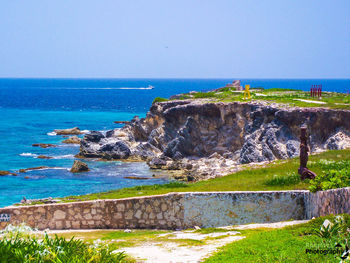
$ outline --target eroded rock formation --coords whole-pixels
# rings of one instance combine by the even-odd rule
[[[73,127],[75,128],[63,129],[55,129],[54,132],[58,135],[78,135],[84,133],[77,127]]]
[[[80,156],[109,159],[138,159],[147,160],[152,168],[183,169],[196,172],[196,176],[203,177],[211,177],[230,172],[235,164],[241,164],[289,158],[299,155],[299,147],[300,125],[306,125],[312,135],[310,139],[311,152],[329,149],[342,149],[350,147],[350,111],[321,108],[288,108],[284,106],[262,102],[251,102],[247,103],[235,102],[230,103],[212,102],[202,99],[200,100],[179,100],[155,103],[147,114],[146,118],[139,119],[137,116],[122,128],[109,131],[104,134],[100,132],[92,132],[84,137],[81,143]],[[215,171],[202,171],[198,173],[202,169],[201,165],[207,168],[213,166]]]
[[[85,163],[81,161],[77,160],[75,160],[71,169],[70,168],[70,172],[75,173],[85,172],[89,171],[88,165]]]
[[[69,144],[80,144],[81,139],[79,137],[75,136],[72,136],[62,141],[62,143]]]

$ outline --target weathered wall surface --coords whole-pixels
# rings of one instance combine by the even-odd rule
[[[214,227],[250,223],[275,222],[292,219],[304,219],[305,214],[304,196],[308,191],[288,191],[270,192],[262,191],[260,192],[252,192],[194,193],[188,194],[184,196],[184,219],[185,227],[190,227],[196,225],[203,227]]]
[[[181,228],[183,224],[183,207],[181,203],[182,196],[177,194],[168,195],[112,200],[101,200],[59,204],[40,205],[5,208],[0,209],[0,214],[10,214],[10,222],[0,222],[1,229],[8,224],[19,224],[23,222],[34,228],[43,229],[90,229],[99,228],[103,229],[114,228],[151,228],[172,229]]]
[[[328,214],[350,213],[350,187],[314,193],[307,191],[272,191],[250,192],[215,192],[193,193],[172,193],[163,195],[112,200],[101,200],[81,202],[0,208],[0,229],[9,224],[19,224],[23,222],[34,228],[43,229],[77,229],[140,228],[179,229],[197,226],[204,227],[216,227],[230,225],[250,223],[274,222],[292,219],[307,219]]]
[[[316,192],[317,193],[309,193],[308,197],[306,200],[307,214],[307,218],[317,217],[326,215],[331,214],[350,213],[350,187],[342,188]]]

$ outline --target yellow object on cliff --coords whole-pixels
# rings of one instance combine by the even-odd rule
[[[245,100],[248,95],[248,99],[251,99],[251,95],[249,89],[250,89],[250,85],[248,84],[246,84],[245,86],[244,97]]]

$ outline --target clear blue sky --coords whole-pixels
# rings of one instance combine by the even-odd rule
[[[30,0],[0,0],[0,77],[70,77],[159,78],[173,77],[178,78],[320,78],[350,78],[350,0],[178,0],[174,1],[160,0]]]

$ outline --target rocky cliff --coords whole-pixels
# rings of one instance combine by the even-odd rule
[[[299,153],[299,136],[300,126],[307,125],[310,136],[310,143],[312,152],[330,149],[342,149],[350,147],[350,111],[344,110],[333,110],[325,108],[287,108],[283,105],[271,104],[264,102],[252,102],[244,103],[238,102],[226,103],[218,102],[214,103],[204,99],[195,100],[177,100],[153,104],[145,118],[140,119],[136,117],[122,128],[109,131],[104,134],[100,132],[93,132],[85,136],[81,143],[80,156],[107,159],[138,159],[147,160],[150,166],[154,168],[177,169],[186,169],[190,179],[206,178],[224,174],[232,171],[237,164],[268,161],[296,157]]]

